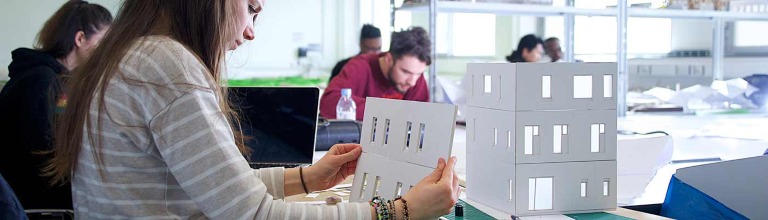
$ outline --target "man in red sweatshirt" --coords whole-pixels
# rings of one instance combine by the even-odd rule
[[[332,119],[336,118],[336,106],[341,94],[341,88],[352,88],[352,98],[357,106],[356,119],[360,121],[364,119],[365,101],[366,97],[374,97],[428,102],[429,98],[429,93],[423,73],[431,63],[431,44],[428,33],[421,27],[414,27],[407,30],[393,33],[388,52],[376,54],[362,54],[351,59],[342,69],[340,74],[331,80],[321,99],[320,109],[322,117]]]

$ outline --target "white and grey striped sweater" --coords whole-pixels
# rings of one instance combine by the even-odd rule
[[[72,190],[76,216],[81,219],[371,219],[370,206],[364,203],[351,203],[334,206],[320,206],[286,203],[279,199],[284,197],[284,170],[280,168],[252,170],[235,146],[231,129],[217,103],[219,98],[211,89],[216,82],[207,74],[203,65],[186,47],[168,37],[150,36],[141,39],[133,45],[120,64],[118,74],[109,81],[105,94],[105,111],[98,113],[95,99],[89,111],[93,126],[98,116],[102,119],[101,134],[95,134],[102,142],[103,167],[97,165],[89,137],[85,137],[72,182]],[[103,179],[99,174],[100,169],[104,174]]]

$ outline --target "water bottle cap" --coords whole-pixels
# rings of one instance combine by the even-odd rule
[[[341,95],[344,96],[351,96],[352,90],[351,92],[351,88],[345,88],[341,90]]]

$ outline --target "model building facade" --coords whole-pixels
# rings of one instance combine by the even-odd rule
[[[616,209],[616,105],[616,63],[485,63],[468,65],[469,82],[466,86],[467,104],[466,116],[467,128],[467,195],[469,199],[512,215],[521,216],[587,212]]]
[[[451,154],[457,109],[455,105],[387,99],[375,98],[368,97],[366,101],[365,115],[360,140],[363,152],[358,160],[349,201],[358,202],[370,201],[373,196],[378,195],[386,199],[393,199],[404,194],[435,169],[439,158],[449,158]]]

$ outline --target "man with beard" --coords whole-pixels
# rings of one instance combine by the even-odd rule
[[[352,58],[342,69],[340,74],[332,79],[322,97],[320,107],[322,117],[332,119],[336,117],[336,106],[341,94],[341,89],[348,88],[352,89],[352,97],[357,107],[356,120],[362,120],[364,116],[365,102],[366,97],[373,97],[406,100],[428,102],[430,97],[423,73],[431,63],[431,44],[428,33],[421,27],[414,27],[407,30],[393,33],[389,51],[377,54],[365,54]]]

